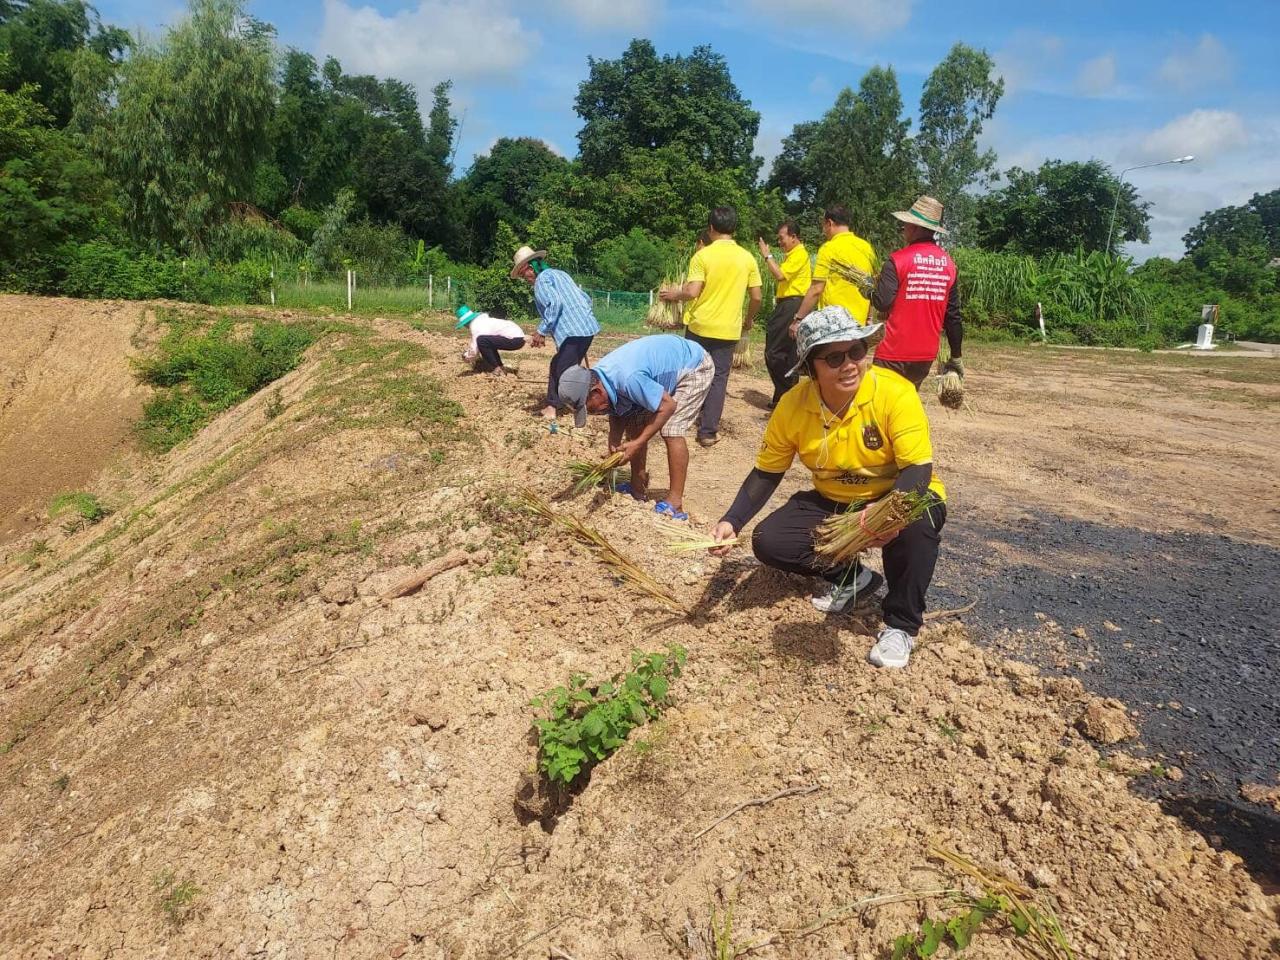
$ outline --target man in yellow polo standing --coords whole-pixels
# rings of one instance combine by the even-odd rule
[[[718,430],[725,402],[734,349],[744,332],[751,329],[762,302],[762,280],[755,258],[734,241],[733,235],[737,227],[737,211],[729,205],[711,210],[708,223],[711,243],[696,252],[691,260],[686,282],[682,288],[660,292],[659,297],[666,302],[693,301],[685,313],[686,337],[700,345],[712,358],[715,374],[698,422],[698,443],[704,447],[713,446],[718,440]],[[744,320],[744,297],[747,301]]]
[[[765,355],[766,366],[775,389],[768,409],[773,409],[785,393],[798,382],[798,377],[789,373],[797,361],[795,340],[790,331],[791,323],[811,282],[811,266],[809,254],[799,237],[798,226],[794,220],[788,218],[777,229],[777,238],[784,255],[781,263],[777,262],[771,250],[762,237],[757,240],[767,268],[775,278],[775,309],[767,321]]]
[[[793,338],[800,321],[813,311],[831,306],[842,306],[861,324],[867,323],[870,303],[857,286],[832,270],[832,263],[842,263],[872,275],[874,271],[875,254],[869,242],[852,232],[850,225],[851,218],[847,207],[836,203],[823,210],[822,230],[826,240],[819,249],[813,271],[812,281],[797,311],[791,329]]]

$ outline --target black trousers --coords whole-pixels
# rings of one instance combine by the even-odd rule
[[[696,334],[686,329],[685,337],[703,347],[711,357],[714,367],[714,377],[698,419],[698,438],[714,437],[718,432],[727,394],[727,385],[732,365],[733,354],[739,340],[727,340],[704,337]]]
[[[491,371],[503,365],[498,351],[511,352],[521,349],[525,343],[524,338],[511,338],[492,335],[485,335],[477,338],[476,343],[481,362],[481,369]]]
[[[882,551],[887,591],[881,606],[884,623],[914,636],[923,624],[927,590],[932,578],[939,550],[940,532],[946,520],[946,505],[940,500],[921,518],[908,525]],[[843,512],[847,507],[810,490],[795,494],[780,508],[761,521],[752,532],[752,547],[756,557],[765,565],[797,574],[822,577],[832,583],[851,582],[858,566],[826,569],[814,550],[813,535],[816,527],[834,513]]]
[[[772,405],[776,405],[783,395],[798,382],[798,375],[788,376],[788,372],[798,361],[795,338],[791,337],[790,326],[803,298],[799,296],[777,299],[766,329],[765,363],[774,387]]]
[[[586,357],[593,340],[592,336],[566,337],[559,346],[551,361],[547,394],[547,405],[559,409],[562,405],[558,391],[559,380],[563,373],[572,367],[581,364]]]
[[[933,361],[929,360],[921,361],[900,361],[875,358],[872,365],[878,366],[895,371],[911,382],[919,390],[923,382],[930,372],[933,366]]]

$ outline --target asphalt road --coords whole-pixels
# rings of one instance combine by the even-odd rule
[[[1218,535],[1151,532],[1041,514],[1035,519],[1002,523],[972,518],[948,523],[930,605],[936,609],[957,606],[976,596],[979,605],[964,617],[979,641],[1007,648],[1011,640],[1028,640],[1020,655],[1049,672],[1076,676],[1094,694],[1119,698],[1137,711],[1145,752],[1185,771],[1183,781],[1135,777],[1134,789],[1153,796],[1218,846],[1235,850],[1261,880],[1280,883],[1280,814],[1240,798],[1241,783],[1277,784],[1280,759],[1280,549]],[[1062,628],[1052,642],[1045,642],[1046,617]],[[1062,567],[1062,556],[1084,557]]]

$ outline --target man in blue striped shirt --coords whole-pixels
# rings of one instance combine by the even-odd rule
[[[590,298],[566,272],[548,267],[546,260],[547,253],[523,245],[515,254],[511,277],[525,280],[533,286],[534,303],[541,322],[531,340],[535,347],[542,347],[548,334],[553,338],[557,348],[550,365],[546,405],[540,413],[545,419],[554,420],[562,403],[558,388],[563,372],[584,362],[594,337],[601,330],[593,314]]]

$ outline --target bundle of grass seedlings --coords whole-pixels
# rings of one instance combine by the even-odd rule
[[[926,513],[935,500],[933,493],[916,494],[895,490],[867,506],[865,511],[854,506],[845,512],[833,515],[816,528],[814,537],[815,551],[831,568],[850,564],[857,555],[887,537],[895,534]]]
[[[735,369],[751,366],[752,356],[750,337],[749,333],[744,332],[734,349],[731,366]]]
[[[855,285],[864,298],[870,299],[876,283],[876,277],[872,274],[840,261],[832,261],[831,270],[843,279]]]
[[[602,484],[612,491],[621,483],[629,481],[630,477],[629,471],[621,471],[620,466],[623,455],[616,453],[599,462],[583,461],[570,462],[569,469],[575,480],[573,491],[575,495]]]
[[[537,514],[561,526],[587,547],[602,562],[613,570],[620,578],[673,612],[686,615],[689,611],[668,588],[647,572],[612,546],[602,534],[571,515],[557,512],[542,498],[531,492],[524,492],[522,499]]]
[[[941,404],[950,409],[960,409],[964,407],[965,399],[965,393],[963,377],[957,371],[944,369],[950,361],[949,348],[944,345],[939,358],[939,364],[943,367],[943,372],[937,379],[937,394]]]
[[[736,536],[718,542],[705,533],[685,525],[671,525],[665,524],[660,528],[663,535],[667,537],[669,548],[676,552],[692,552],[709,550],[723,547],[732,546],[738,543],[740,538]]]
[[[683,326],[683,304],[679,302],[666,302],[655,296],[653,303],[649,307],[645,316],[645,326],[660,330],[680,330]],[[659,292],[665,292],[682,289],[684,281],[682,276],[675,279],[665,278],[659,288]]]

